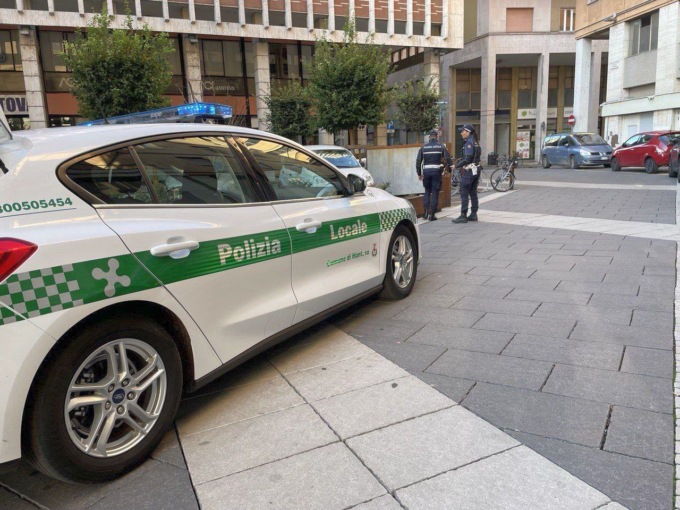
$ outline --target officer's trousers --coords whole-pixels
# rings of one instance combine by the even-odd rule
[[[425,169],[423,173],[423,184],[425,189],[425,193],[423,201],[425,211],[433,213],[437,211],[438,205],[438,196],[441,189],[442,181],[441,169]]]
[[[476,214],[479,206],[477,190],[479,179],[479,173],[474,177],[471,170],[461,169],[460,173],[461,175],[460,183],[461,205],[461,215],[467,216],[469,202],[471,202],[471,214]]]

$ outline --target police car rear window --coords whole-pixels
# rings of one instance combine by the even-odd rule
[[[144,204],[152,202],[152,197],[140,171],[127,148],[121,149],[99,155],[73,164],[66,172],[67,176],[75,183],[95,197],[108,204]]]

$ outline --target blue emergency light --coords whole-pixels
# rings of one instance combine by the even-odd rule
[[[95,120],[88,121],[78,124],[84,126],[104,125],[108,124],[112,125],[158,123],[181,123],[210,122],[225,123],[223,121],[232,117],[232,108],[227,105],[199,102],[163,108],[141,112]]]

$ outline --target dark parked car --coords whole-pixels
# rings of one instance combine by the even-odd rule
[[[582,166],[609,166],[612,149],[610,145],[598,135],[593,133],[556,133],[546,136],[541,154],[541,161],[543,168],[549,168],[554,164],[567,165],[572,169],[576,169]]]
[[[637,134],[631,137],[625,142],[614,150],[611,162],[611,167],[613,171],[618,171],[622,168],[633,167],[644,167],[647,173],[657,173],[660,166],[665,166],[669,165],[670,148],[680,140],[680,132],[674,131],[652,131]]]
[[[670,152],[669,159],[669,177],[673,178],[677,177],[680,183],[679,169],[680,171],[680,144],[676,142],[673,146]]]

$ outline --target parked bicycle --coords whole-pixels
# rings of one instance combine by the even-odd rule
[[[501,192],[505,192],[513,189],[515,178],[514,172],[518,164],[519,158],[516,152],[511,159],[507,161],[503,161],[499,168],[492,173],[490,181],[495,190]]]
[[[484,192],[488,191],[492,187],[492,183],[491,179],[489,175],[484,169],[481,165],[478,165],[479,176],[478,185],[478,192]],[[453,168],[451,175],[452,196],[460,193],[460,188],[459,184],[460,178],[460,173],[459,169]]]

